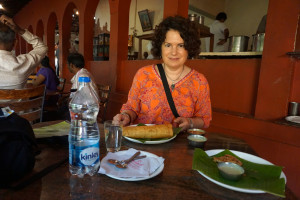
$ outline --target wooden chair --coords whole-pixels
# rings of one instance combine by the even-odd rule
[[[111,90],[111,86],[107,85],[105,85],[97,84],[98,89],[99,93],[100,102],[99,103],[99,108],[98,121],[100,122],[104,122],[106,119],[107,106],[109,101],[109,98]]]
[[[17,114],[26,119],[32,124],[39,122],[42,122],[43,110],[45,94],[45,85],[41,85],[39,86],[30,88],[18,89],[0,89],[0,107],[8,107],[16,112]]]
[[[44,108],[44,112],[53,111],[57,111],[59,109],[60,105],[60,104],[66,97],[68,98],[70,94],[70,92],[64,92],[65,82],[66,84],[66,79],[64,78],[59,78],[60,83],[59,84],[57,87],[57,90],[52,92],[48,92],[45,97],[46,102],[47,101],[51,101],[51,99],[56,99],[56,102],[52,103],[54,104],[47,105],[45,104]]]

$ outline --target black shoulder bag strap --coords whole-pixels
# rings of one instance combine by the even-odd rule
[[[164,70],[162,66],[162,64],[157,64],[159,72],[160,72],[160,74],[164,88],[167,98],[168,102],[173,114],[176,118],[180,116],[179,115],[177,111],[172,97],[168,83],[166,77]]]

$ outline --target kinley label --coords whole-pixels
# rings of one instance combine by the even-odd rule
[[[81,163],[85,165],[91,165],[96,161],[99,159],[99,148],[93,147],[89,147],[91,148],[87,148],[80,152],[79,158]]]

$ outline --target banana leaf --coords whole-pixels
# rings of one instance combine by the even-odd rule
[[[285,182],[284,178],[280,178],[282,170],[281,166],[261,164],[254,163],[243,159],[237,156],[229,150],[225,150],[213,156],[217,157],[229,154],[237,158],[244,164],[241,166],[245,169],[245,173],[240,180],[236,181],[227,180],[220,175],[217,165],[213,160],[213,158],[207,155],[202,149],[196,148],[194,152],[192,169],[197,170],[201,172],[207,176],[221,183],[235,187],[240,188],[246,189],[259,190],[275,195],[282,197],[285,197]]]
[[[139,141],[143,143],[147,142],[148,141],[157,141],[166,140],[170,138],[160,138],[156,139],[150,138],[134,138],[134,139]],[[173,128],[173,135],[172,137],[176,136],[179,132],[180,134],[181,128],[177,127],[178,128]],[[138,123],[140,124],[137,124],[137,126],[146,126],[146,125],[142,123]]]

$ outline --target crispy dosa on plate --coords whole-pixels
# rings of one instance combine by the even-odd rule
[[[131,126],[123,127],[123,136],[129,137],[132,138],[169,138],[173,136],[173,132],[172,125],[170,124],[161,124],[163,125],[144,126]]]

